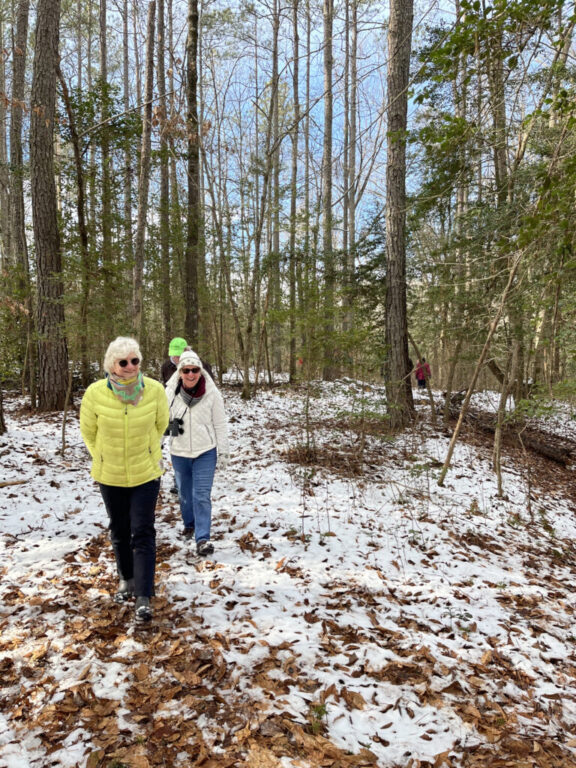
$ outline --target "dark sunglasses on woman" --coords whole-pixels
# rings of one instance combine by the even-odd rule
[[[118,361],[118,365],[123,368],[127,366],[129,362],[134,366],[135,366],[139,365],[140,361],[140,359],[136,357],[134,358],[133,358],[129,361],[125,359],[120,360]]]
[[[182,371],[183,374],[190,374],[188,373],[196,374],[200,372],[200,368],[198,367],[193,367],[189,368],[183,368]]]

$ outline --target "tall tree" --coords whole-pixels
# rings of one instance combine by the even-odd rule
[[[386,175],[386,340],[387,349],[386,380],[387,406],[391,426],[396,429],[407,425],[412,418],[413,404],[409,367],[406,293],[406,141],[408,90],[413,18],[413,0],[391,0],[388,36],[388,100],[387,104],[388,132],[388,153]]]
[[[156,7],[155,0],[151,0],[148,11],[145,92],[145,100],[142,121],[142,131],[138,193],[138,210],[134,249],[133,296],[132,324],[134,333],[141,338],[143,333],[143,315],[142,311],[143,295],[143,279],[145,255],[145,244],[146,224],[148,209],[148,197],[150,181],[150,166],[151,144],[153,88],[154,82],[154,45],[155,13]]]
[[[128,259],[132,259],[132,241],[133,237],[132,224],[132,203],[134,170],[133,163],[133,153],[127,141],[124,153],[124,216],[125,248]],[[129,29],[129,9],[128,0],[124,0],[122,13],[123,31],[123,103],[124,109],[127,113],[130,108],[130,62]]]
[[[68,119],[68,129],[73,150],[76,175],[77,196],[76,201],[77,224],[80,243],[80,280],[81,284],[78,331],[78,344],[81,361],[81,372],[82,384],[85,388],[90,382],[91,375],[88,336],[88,308],[92,284],[92,274],[89,244],[89,237],[86,216],[86,187],[81,144],[76,123],[76,117],[73,110],[67,84],[59,68],[58,75],[61,87],[62,98]]]
[[[335,271],[333,245],[332,180],[333,170],[332,165],[333,143],[333,90],[332,86],[333,70],[333,39],[334,7],[333,0],[324,0],[323,6],[324,100],[323,148],[322,163],[322,240],[324,268],[324,353],[323,377],[327,380],[333,380],[336,375],[335,353],[334,346],[335,314],[334,304],[335,300]]]
[[[157,73],[159,96],[160,163],[159,225],[160,229],[160,252],[161,274],[160,287],[162,307],[163,329],[163,338],[166,348],[171,337],[172,313],[171,309],[172,305],[170,286],[170,178],[168,132],[165,59],[166,47],[165,20],[166,13],[164,0],[158,0]]]
[[[344,309],[343,328],[347,331],[351,330],[354,324],[353,317],[353,305],[351,292],[355,263],[356,216],[356,175],[357,97],[358,82],[357,63],[357,37],[358,25],[357,16],[358,4],[357,0],[353,0],[346,4],[345,118],[344,172],[343,217],[344,297]]]
[[[36,41],[33,69],[30,128],[30,160],[32,208],[37,267],[38,301],[38,344],[39,408],[44,411],[63,409],[66,399],[68,379],[68,361],[63,300],[62,264],[53,155],[53,147],[59,38],[60,0],[39,0],[37,8]]]
[[[23,377],[28,383],[32,407],[36,407],[36,356],[34,310],[25,222],[24,179],[24,166],[22,141],[25,88],[25,79],[29,14],[29,0],[20,0],[16,14],[16,26],[12,48],[12,95],[10,133],[10,228],[11,262],[16,270],[16,289],[24,308],[25,316],[20,339],[21,345],[27,351]]]
[[[102,270],[104,297],[104,304],[108,307],[114,306],[114,292],[112,242],[112,160],[108,125],[110,117],[108,78],[108,40],[107,17],[107,0],[100,0],[99,27],[100,59],[100,72],[102,100],[101,115],[102,126],[101,143],[102,192],[101,199],[101,215],[100,219],[102,239],[101,253],[102,257]]]
[[[8,155],[7,144],[7,111],[6,106],[7,102],[4,96],[6,89],[5,57],[2,51],[6,50],[4,40],[4,21],[0,14],[0,49],[1,53],[0,58],[0,268],[6,267],[8,263],[10,254],[10,203],[9,199],[10,183],[7,159]]]
[[[184,285],[185,311],[185,335],[190,344],[196,348],[198,344],[199,319],[198,304],[199,293],[198,288],[202,225],[202,209],[200,197],[201,184],[200,175],[200,138],[198,108],[198,52],[199,18],[198,0],[189,0],[188,13],[187,62],[187,95],[188,117],[187,122],[188,144],[188,207],[187,218],[188,228],[184,270],[185,274]]]
[[[289,244],[289,372],[290,382],[294,382],[296,378],[296,282],[297,270],[296,238],[297,224],[298,174],[298,153],[300,116],[299,79],[299,62],[300,50],[298,22],[299,0],[292,0],[293,59],[292,84],[294,108],[294,120],[290,131],[292,147],[291,156],[290,205]]]
[[[279,60],[278,31],[281,21],[281,9],[278,0],[273,0],[272,7],[273,20],[272,75],[274,105],[273,118],[273,171],[271,179],[272,184],[270,217],[271,221],[271,244],[269,262],[269,291],[273,313],[270,342],[271,342],[272,364],[273,370],[279,373],[282,369],[282,331],[280,317],[282,303],[281,290],[280,233],[281,184],[280,180],[281,168],[280,106],[279,91]]]

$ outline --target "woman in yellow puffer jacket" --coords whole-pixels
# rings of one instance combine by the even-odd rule
[[[138,342],[131,338],[119,337],[109,345],[104,360],[105,378],[89,386],[82,400],[80,412],[80,428],[83,439],[92,457],[92,477],[98,482],[109,519],[110,535],[119,574],[119,586],[114,599],[121,603],[136,595],[136,620],[149,621],[153,615],[149,600],[153,596],[156,553],[155,532],[155,509],[163,471],[162,464],[161,439],[168,424],[168,406],[164,389],[160,383],[142,375],[140,369],[141,357]]]

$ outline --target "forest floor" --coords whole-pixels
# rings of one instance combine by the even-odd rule
[[[15,395],[5,394],[8,432],[0,440],[0,768],[195,768],[340,768],[374,766],[381,768],[575,768],[576,760],[576,470],[508,445],[503,458],[504,497],[499,497],[491,464],[492,438],[484,432],[464,429],[443,487],[436,482],[451,438],[448,430],[431,426],[426,402],[417,402],[418,424],[397,436],[386,431],[384,389],[345,381],[299,389],[276,387],[245,403],[236,388],[224,389],[233,451],[228,471],[217,474],[213,496],[214,557],[200,560],[180,534],[181,524],[170,471],[164,481],[157,512],[158,560],[154,621],[145,629],[134,625],[131,606],[113,604],[116,577],[103,508],[79,434],[76,410],[66,419],[66,450],[62,452],[62,414],[31,415]],[[540,425],[551,434],[576,438],[576,421],[569,405],[560,404]],[[476,407],[492,408],[489,396],[478,395]]]

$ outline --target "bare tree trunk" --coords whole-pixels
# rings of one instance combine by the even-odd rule
[[[125,165],[124,172],[124,228],[125,250],[127,259],[131,262],[133,255],[132,200],[134,171],[132,153],[127,145],[124,154],[124,161]],[[125,111],[130,108],[130,73],[129,28],[129,11],[128,0],[124,0],[122,17],[123,27],[123,42],[124,46],[123,57],[123,103]]]
[[[11,190],[10,194],[11,262],[15,267],[17,276],[16,282],[18,291],[25,309],[25,327],[22,333],[23,348],[27,350],[26,363],[23,367],[23,384],[27,379],[32,408],[37,406],[35,320],[28,251],[25,228],[24,177],[22,134],[25,92],[25,79],[29,14],[29,0],[21,0],[17,8],[16,31],[13,42],[12,101],[10,135]]]
[[[155,13],[156,8],[155,0],[151,0],[148,10],[147,33],[145,100],[143,115],[143,122],[138,193],[138,210],[134,249],[133,302],[132,322],[134,334],[143,339],[143,276],[145,256],[145,240],[150,174],[151,144],[152,114],[152,105],[154,81],[154,47]]]
[[[197,347],[199,327],[198,304],[198,267],[200,259],[201,237],[201,210],[200,191],[201,187],[200,176],[200,137],[197,100],[198,76],[198,45],[199,23],[198,0],[189,0],[188,13],[187,61],[188,137],[188,229],[184,268],[185,326],[186,338],[193,347]]]
[[[103,125],[101,144],[102,179],[101,202],[101,221],[102,243],[101,250],[104,305],[110,308],[114,306],[114,286],[112,246],[112,209],[111,192],[112,160],[110,150],[108,123],[110,115],[108,103],[108,75],[107,42],[108,35],[107,26],[107,0],[100,0],[99,29],[100,53],[100,70],[101,86],[104,92],[102,101],[101,118]]]
[[[519,359],[518,356],[518,347],[516,344],[512,354],[512,358],[509,362],[506,375],[502,387],[497,416],[497,421],[494,438],[493,457],[493,464],[497,477],[498,497],[503,497],[503,488],[501,464],[502,431],[506,410],[506,404],[513,385],[518,373],[517,371]]]
[[[501,298],[500,304],[493,320],[490,325],[489,331],[479,358],[476,365],[473,375],[463,402],[457,424],[452,436],[445,461],[438,480],[438,485],[442,486],[446,475],[451,463],[452,456],[456,445],[463,422],[468,410],[470,401],[475,389],[478,377],[486,359],[491,343],[492,339],[501,319],[509,295],[514,282],[521,258],[521,252],[516,255],[510,271],[508,281]]]
[[[344,207],[345,211],[344,226],[345,239],[343,243],[344,259],[344,295],[343,299],[344,307],[343,330],[350,331],[354,326],[354,313],[352,289],[355,265],[356,195],[356,143],[357,81],[357,0],[352,0],[347,6],[348,21],[347,26],[347,75],[346,79],[347,87],[346,124],[346,151],[344,175]]]
[[[165,58],[166,41],[165,36],[165,5],[164,0],[158,0],[158,37],[157,60],[157,77],[159,94],[160,140],[160,198],[159,202],[160,236],[160,255],[161,271],[160,292],[162,308],[164,346],[167,347],[171,336],[171,319],[170,262],[170,186],[169,163],[169,149],[167,137],[167,110],[166,87]]]
[[[462,345],[463,339],[461,335],[457,340],[455,348],[449,360],[448,370],[446,378],[446,392],[443,413],[443,426],[447,427],[450,420],[450,402],[458,360]]]
[[[310,298],[315,272],[316,250],[312,248],[310,195],[311,179],[311,143],[310,138],[311,114],[311,61],[312,55],[311,48],[312,26],[310,7],[310,0],[305,0],[306,34],[305,96],[304,143],[304,208],[305,214],[303,240],[304,240],[303,256],[303,264],[300,276],[300,299],[299,306],[301,316],[306,319],[302,324],[303,329],[301,342],[305,357],[304,362],[308,378],[311,374],[313,361],[311,351],[312,328]]]
[[[413,0],[391,0],[388,36],[388,153],[386,177],[386,258],[387,262],[386,317],[386,332],[387,354],[386,377],[387,406],[392,428],[400,428],[407,425],[412,417],[414,409],[411,386],[407,375],[409,368],[406,293],[406,245],[405,241],[406,219],[406,145],[408,89],[413,17]]]
[[[68,375],[68,357],[64,319],[62,269],[53,155],[53,143],[59,36],[60,0],[39,0],[37,10],[36,44],[33,71],[30,122],[30,161],[32,208],[38,279],[38,321],[39,343],[38,365],[39,385],[39,408],[43,411],[63,409],[66,398]]]
[[[0,269],[5,270],[8,265],[12,250],[10,243],[11,236],[10,225],[10,177],[7,159],[8,155],[7,140],[7,117],[6,102],[4,98],[0,97]],[[6,93],[5,51],[7,50],[4,40],[4,24],[3,19],[0,15],[0,96]]]
[[[3,400],[1,388],[0,389],[0,435],[2,435],[6,433],[6,426],[4,418],[3,405]]]
[[[170,133],[168,137],[169,167],[169,190],[171,221],[170,231],[171,237],[171,255],[168,274],[164,273],[162,280],[167,280],[170,288],[176,283],[180,294],[184,283],[183,279],[185,246],[183,225],[184,215],[181,205],[175,144],[174,137]],[[174,48],[174,39],[173,6],[172,0],[167,0],[168,34],[170,61],[168,72],[168,78],[170,98],[170,107],[169,111],[171,124],[177,119],[179,109],[175,99],[174,69],[175,65]],[[165,348],[173,335],[180,335],[180,328],[173,334],[174,314],[175,302],[171,300],[169,326],[165,328]]]
[[[142,82],[141,73],[140,54],[138,34],[140,25],[139,24],[139,6],[137,0],[132,0],[132,6],[133,26],[132,31],[133,43],[135,94],[135,100],[137,104],[142,104]]]
[[[77,196],[76,205],[81,258],[81,297],[78,342],[81,359],[82,385],[86,387],[91,381],[88,336],[88,307],[91,285],[91,275],[88,232],[86,220],[86,202],[84,172],[82,158],[82,150],[77,129],[75,116],[71,106],[67,84],[58,67],[58,75],[62,90],[62,97],[67,114],[74,156],[76,175]]]
[[[82,0],[76,0],[76,54],[76,84],[79,91],[82,92],[83,82],[84,39],[83,32],[83,5]]]
[[[282,369],[282,326],[280,320],[280,315],[282,302],[281,287],[280,232],[280,209],[281,203],[280,180],[281,150],[279,103],[279,56],[278,45],[274,45],[272,52],[272,73],[274,98],[273,141],[274,150],[273,157],[271,222],[272,226],[271,270],[270,274],[269,289],[271,294],[270,301],[274,315],[272,319],[270,332],[267,336],[272,346],[272,369],[279,373]],[[273,28],[280,27],[280,10],[278,0],[273,0]]]
[[[334,346],[335,316],[335,275],[332,233],[333,226],[332,213],[332,160],[333,138],[333,94],[332,87],[333,65],[333,21],[334,13],[333,0],[324,0],[323,7],[324,92],[324,109],[322,175],[322,241],[324,264],[324,340],[324,357],[323,378],[330,381],[336,378],[336,356]]]
[[[289,253],[289,379],[292,384],[296,378],[296,242],[298,179],[298,151],[300,112],[299,91],[299,43],[298,18],[299,0],[292,0],[293,66],[293,75],[292,80],[294,108],[294,121],[291,131],[292,150],[291,157],[290,214]]]

